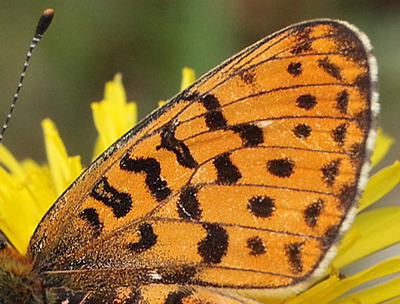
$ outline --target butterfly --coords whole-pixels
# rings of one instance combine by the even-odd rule
[[[343,21],[315,20],[292,25],[255,43],[219,65],[144,119],[119,139],[88,167],[57,200],[41,221],[32,237],[25,258],[4,242],[0,251],[0,303],[203,303],[260,303],[238,293],[247,290],[289,294],[303,290],[313,279],[321,275],[335,254],[335,245],[351,223],[357,207],[357,200],[366,182],[375,134],[375,121],[379,110],[377,88],[377,64],[368,38],[354,26]]]

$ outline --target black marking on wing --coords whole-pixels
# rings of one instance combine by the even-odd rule
[[[222,257],[226,255],[227,250],[228,246],[228,234],[226,230],[217,224],[206,223],[202,226],[207,232],[206,237],[198,243],[198,252],[201,257],[203,262],[206,263],[217,264],[221,262]]]
[[[139,233],[140,237],[139,241],[135,243],[131,243],[127,245],[128,249],[136,253],[141,253],[149,249],[155,245],[157,241],[157,235],[155,234],[151,225],[147,223],[144,223],[139,226]]]
[[[344,91],[339,92],[336,97],[336,107],[342,114],[346,114],[347,110],[349,94],[348,94],[347,90],[342,90]]]
[[[271,216],[275,210],[275,201],[273,198],[266,196],[256,196],[248,200],[247,207],[251,213],[257,217],[262,218],[267,218]]]
[[[255,256],[260,255],[266,253],[266,249],[264,244],[263,243],[262,239],[256,236],[257,237],[252,237],[248,239],[247,240],[247,246],[250,250],[250,253],[248,254]]]
[[[321,168],[322,176],[322,180],[327,186],[331,187],[335,182],[335,180],[339,173],[340,173],[339,168],[341,163],[341,159],[336,159],[326,164]]]
[[[297,243],[293,243],[286,245],[285,246],[285,252],[288,262],[291,267],[290,266],[290,271],[295,274],[300,274],[303,270],[303,266],[301,256],[301,248],[303,244],[303,242],[295,242]]]
[[[292,62],[288,65],[287,70],[287,72],[291,75],[295,77],[301,75],[302,73],[302,64],[299,62]]]
[[[307,207],[303,212],[303,216],[306,224],[311,228],[313,228],[316,226],[318,218],[322,212],[324,208],[324,202],[322,199],[318,199],[309,205]]]
[[[120,192],[109,184],[106,177],[102,177],[97,181],[92,190],[90,194],[96,200],[101,202],[105,205],[111,208],[115,217],[120,218],[124,217],[128,214],[132,207],[132,202],[131,197],[129,193]]]
[[[318,60],[318,66],[323,69],[326,73],[340,81],[342,80],[341,69],[340,67],[333,63],[329,61],[328,57],[326,57],[326,58]]]
[[[245,147],[254,147],[264,142],[263,132],[262,129],[255,125],[247,123],[242,123],[244,124],[239,124],[228,128],[236,133],[238,133],[242,140],[244,148]]]
[[[213,159],[213,164],[217,171],[217,178],[216,183],[223,184],[233,184],[237,182],[242,176],[238,168],[234,165],[230,159],[230,155],[228,152],[222,154],[218,156]]]
[[[227,123],[225,118],[222,113],[221,108],[219,101],[215,96],[211,94],[208,94],[198,100],[202,103],[202,105],[208,110],[205,114],[205,121],[208,128],[212,131],[220,129],[223,129],[227,127]]]
[[[156,150],[165,149],[174,153],[179,164],[187,168],[195,168],[198,164],[191,154],[189,148],[185,145],[183,141],[176,139],[175,134],[175,130],[177,125],[171,121],[163,126],[160,135],[161,139],[161,143],[156,148]]]
[[[165,199],[170,195],[171,191],[168,187],[166,181],[162,179],[160,175],[161,171],[160,163],[156,159],[152,158],[143,158],[131,159],[127,153],[122,159],[120,163],[120,167],[122,170],[129,171],[136,173],[144,172],[146,176],[145,181],[146,185],[150,191],[153,196],[159,202]]]
[[[202,210],[200,208],[200,204],[196,197],[198,191],[198,187],[192,185],[183,189],[183,190],[177,202],[177,211],[180,218],[188,220],[200,220]]]
[[[267,169],[269,173],[280,178],[285,178],[289,177],[293,174],[294,170],[294,163],[291,159],[287,158],[281,158],[283,159],[278,159],[268,160],[267,163]]]
[[[100,222],[98,213],[97,213],[96,209],[92,208],[85,208],[79,215],[79,217],[88,223],[93,230],[93,237],[98,237],[100,234],[102,230],[103,224]]]
[[[317,105],[316,97],[310,94],[304,94],[306,95],[302,95],[297,98],[296,103],[297,107],[307,110],[310,110],[315,107],[316,103]]]
[[[343,123],[338,126],[333,130],[332,131],[332,137],[334,140],[338,145],[339,146],[343,146],[345,142],[345,139],[347,131],[348,125],[347,123]]]

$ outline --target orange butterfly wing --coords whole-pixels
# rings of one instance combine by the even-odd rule
[[[376,86],[376,63],[367,37],[345,22],[322,20],[298,24],[287,28],[254,44],[220,65],[145,119],[115,143],[86,170],[57,201],[41,222],[31,240],[29,252],[35,260],[35,267],[46,279],[47,287],[64,286],[73,290],[113,290],[118,287],[128,287],[144,292],[147,286],[199,286],[239,289],[265,288],[278,289],[299,286],[320,273],[332,257],[335,243],[354,216],[357,198],[365,184],[374,137],[374,123],[378,110]]]
[[[182,287],[174,285],[148,285],[136,290],[128,287],[119,287],[110,290],[97,292],[95,291],[76,291],[61,289],[53,289],[52,292],[58,293],[58,297],[55,303],[77,303],[81,304],[86,303],[118,303],[122,304],[129,303],[135,303],[158,304],[162,303],[169,304],[175,304],[179,303],[186,304],[254,304],[260,303],[231,291],[223,291],[200,287]]]

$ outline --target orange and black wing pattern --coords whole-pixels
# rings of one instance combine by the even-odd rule
[[[48,290],[60,288],[80,295],[82,304],[102,298],[107,303],[124,295],[135,303],[252,303],[232,291],[250,289],[297,290],[323,271],[333,256],[335,244],[354,216],[358,197],[366,182],[375,133],[374,126],[379,106],[377,102],[377,67],[368,38],[353,26],[341,21],[317,20],[291,26],[256,43],[224,62],[151,114],[114,144],[89,167],[56,202],[41,222],[31,240],[29,253],[35,260],[34,268],[43,276]]]

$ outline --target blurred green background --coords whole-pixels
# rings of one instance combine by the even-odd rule
[[[297,1],[293,0],[269,1],[252,0],[142,1],[77,1],[3,1],[0,11],[0,88],[1,92],[0,119],[6,115],[15,90],[26,52],[40,14],[47,6],[55,9],[55,17],[52,25],[35,51],[18,105],[3,143],[20,159],[30,157],[43,162],[45,157],[40,121],[49,116],[56,124],[70,155],[81,154],[85,165],[89,164],[95,137],[95,131],[91,117],[90,102],[102,100],[105,82],[112,79],[116,72],[122,72],[128,98],[137,102],[139,106],[139,116],[143,117],[155,108],[158,100],[167,99],[179,91],[182,67],[186,66],[194,68],[198,77],[222,61],[259,39],[289,25],[303,20],[317,18],[334,18],[346,20],[356,25],[370,37],[378,60],[380,72],[381,112],[380,123],[387,133],[400,140],[400,0],[388,0],[333,0],[329,1],[311,0]],[[396,143],[386,161],[387,165],[400,156],[399,143]],[[386,199],[393,201],[393,195]]]

